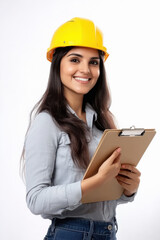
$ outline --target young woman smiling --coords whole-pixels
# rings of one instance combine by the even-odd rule
[[[40,214],[43,218],[47,218],[52,221],[44,240],[51,240],[74,239],[79,240],[100,239],[115,240],[117,228],[116,215],[116,208],[119,203],[125,203],[133,200],[139,185],[140,172],[133,166],[125,164],[121,166],[120,159],[121,148],[116,149],[110,157],[102,164],[97,173],[92,177],[82,181],[84,173],[105,129],[108,128],[116,128],[112,114],[109,110],[110,106],[110,94],[107,85],[105,73],[104,62],[108,56],[107,50],[103,45],[103,40],[101,31],[96,27],[92,21],[80,18],[74,18],[60,26],[56,31],[53,36],[50,47],[47,52],[47,58],[51,63],[50,75],[47,88],[44,94],[33,110],[37,108],[36,115],[27,132],[23,151],[23,155],[25,162],[26,193],[26,198],[29,209],[35,214]],[[117,200],[82,204],[81,199],[84,194],[89,190],[98,188],[104,182],[116,177],[124,189],[123,195]]]

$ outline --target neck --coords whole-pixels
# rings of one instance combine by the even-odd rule
[[[82,100],[80,99],[74,99],[70,98],[69,100],[67,97],[67,101],[70,106],[75,112],[79,117],[83,112],[82,111],[83,98]]]
[[[83,96],[85,95],[79,94],[80,95],[76,94],[72,93],[74,94],[65,94],[65,98],[66,98],[68,103],[70,107],[74,110],[78,117],[84,121],[85,121],[85,114],[82,110],[83,100]]]

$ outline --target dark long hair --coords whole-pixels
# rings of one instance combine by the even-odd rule
[[[86,168],[89,162],[89,158],[87,137],[89,133],[88,127],[83,121],[79,119],[68,110],[67,106],[68,104],[63,92],[63,86],[60,77],[60,65],[61,59],[73,48],[71,47],[66,47],[62,48],[57,48],[53,56],[53,59],[51,64],[48,85],[46,90],[42,97],[32,110],[30,114],[30,123],[28,129],[30,128],[32,114],[35,109],[37,109],[35,115],[43,111],[47,111],[58,124],[61,130],[65,132],[69,135],[71,143],[71,152],[73,160],[78,166],[82,168]],[[89,103],[96,112],[97,114],[97,118],[95,122],[96,127],[101,130],[108,128],[116,128],[114,121],[113,116],[109,110],[111,102],[110,94],[109,89],[107,85],[105,69],[103,59],[104,53],[99,50],[100,62],[100,75],[98,80],[95,86],[84,96],[83,105],[83,112],[87,103]],[[22,156],[24,157],[25,148],[23,148]]]

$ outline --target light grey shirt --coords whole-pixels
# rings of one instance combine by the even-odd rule
[[[32,213],[39,214],[44,218],[51,219],[55,217],[61,218],[70,217],[77,217],[86,218],[94,220],[111,221],[116,214],[116,206],[120,203],[125,203],[129,201],[133,201],[134,197],[127,197],[123,194],[118,200],[84,204],[81,203],[82,192],[81,191],[81,182],[85,171],[77,167],[74,163],[71,156],[70,139],[68,135],[59,128],[57,123],[52,118],[49,113],[44,111],[38,114],[33,121],[25,139],[25,159],[26,163],[25,167],[26,171],[26,198],[27,204]],[[97,115],[89,104],[85,108],[87,124],[90,130],[89,153],[91,158],[93,155],[99,142],[103,132],[97,129],[94,123]],[[74,111],[69,106],[69,110],[78,117]]]

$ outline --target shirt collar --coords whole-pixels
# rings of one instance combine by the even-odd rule
[[[86,115],[86,119],[88,127],[91,128],[93,127],[93,121],[97,120],[97,114],[90,104],[87,103],[85,109]],[[68,105],[67,106],[68,110],[77,117],[79,118],[73,109]]]

